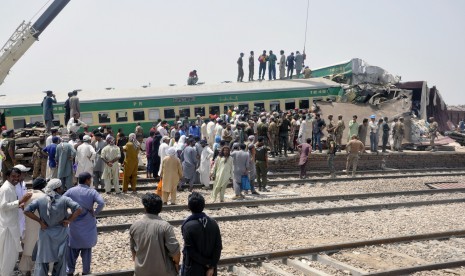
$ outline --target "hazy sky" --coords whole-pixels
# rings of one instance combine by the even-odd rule
[[[287,53],[303,49],[304,41],[307,0],[198,0],[194,1],[124,0],[72,0],[44,32],[40,38],[13,68],[0,90],[0,94],[10,94],[27,95],[45,90],[66,91],[76,89],[88,89],[110,87],[121,88],[138,87],[150,83],[154,86],[164,86],[170,83],[185,85],[188,72],[196,68],[201,82],[212,83],[237,79],[236,61],[241,51],[247,55],[251,49],[258,53],[265,49],[277,52],[282,49]],[[371,64],[382,67],[391,73],[402,76],[403,81],[427,80],[429,87],[436,85],[448,104],[465,104],[465,100],[462,96],[465,60],[465,0],[376,0],[351,0],[319,1],[311,0],[306,46],[307,54],[307,64],[313,69],[358,57]],[[4,44],[22,20],[29,20],[48,0],[1,0],[0,17],[0,44]],[[248,72],[245,68],[246,80]]]

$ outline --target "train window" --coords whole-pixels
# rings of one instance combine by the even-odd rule
[[[309,107],[309,100],[299,100],[299,108],[302,109],[308,109]]]
[[[134,110],[133,113],[134,121],[144,121],[145,119],[145,112],[142,110]]]
[[[156,120],[160,119],[160,110],[158,109],[149,109],[148,113],[148,117],[150,121],[156,121]]]
[[[43,122],[43,116],[31,116],[30,119],[30,123],[35,124],[37,122]]]
[[[234,105],[230,104],[225,104],[224,107],[224,113],[227,114],[228,110],[229,110],[233,111],[234,107]]]
[[[80,115],[80,119],[85,123],[89,125],[93,124],[93,114],[91,113],[81,113]]]
[[[220,113],[220,106],[209,106],[209,114],[214,115],[219,115]]]
[[[255,102],[254,105],[254,111],[259,112],[261,112],[265,110],[265,106],[263,102]]]
[[[190,112],[190,108],[188,107],[179,107],[179,114],[181,118],[187,117],[190,118],[191,116]]]
[[[175,118],[175,113],[174,109],[170,108],[166,109],[164,109],[164,118],[167,119],[171,119]]]
[[[109,112],[100,112],[98,113],[99,123],[110,123],[111,121],[110,117]]]
[[[237,106],[239,107],[239,111],[244,111],[249,109],[249,107],[248,103],[241,103]]]
[[[295,109],[295,100],[291,99],[287,100],[285,102],[285,110],[290,110]]]
[[[25,118],[15,118],[17,119],[13,119],[13,128],[15,129],[24,128],[26,124],[26,122]]]
[[[199,115],[203,117],[205,116],[205,107],[195,107],[194,110],[195,116]]]
[[[280,111],[280,102],[278,101],[274,101],[270,102],[270,111],[274,112],[275,111]]]
[[[128,120],[128,116],[126,111],[117,111],[116,114],[116,121],[119,122],[127,122]]]

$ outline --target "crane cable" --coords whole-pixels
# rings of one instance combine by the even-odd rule
[[[48,0],[37,12],[33,15],[29,21],[29,22],[33,22],[32,21],[47,5],[53,0]]]
[[[308,24],[309,8],[309,4],[310,0],[307,0],[307,6],[306,23],[305,32],[304,45],[303,50],[304,58],[304,60],[306,56],[305,52],[306,46],[307,34]]]

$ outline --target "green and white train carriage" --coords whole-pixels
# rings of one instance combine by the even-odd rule
[[[138,121],[147,131],[157,119],[173,122],[176,115],[187,116],[193,120],[198,114],[205,118],[210,114],[220,114],[235,106],[242,108],[247,107],[251,110],[263,109],[267,111],[286,110],[297,108],[308,108],[313,99],[327,99],[338,100],[343,93],[343,88],[339,84],[323,78],[313,78],[308,79],[238,83],[225,83],[212,85],[178,86],[152,88],[100,90],[96,91],[84,90],[79,93],[81,114],[81,119],[92,129],[103,125],[110,126],[115,130],[122,128],[126,134],[133,132]],[[0,98],[0,111],[2,115],[2,124],[9,128],[21,128],[30,123],[43,122],[41,103],[44,97],[44,93],[35,93],[26,97],[18,97],[10,94]],[[57,92],[56,97],[59,102],[54,105],[55,120],[54,125],[66,125],[64,118],[64,102],[67,98],[67,92]]]

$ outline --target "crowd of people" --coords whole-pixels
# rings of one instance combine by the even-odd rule
[[[53,178],[48,180],[38,177],[33,182],[31,191],[27,191],[25,181],[26,174],[29,169],[22,165],[17,165],[6,172],[6,180],[0,188],[0,276],[12,276],[19,258],[18,270],[24,275],[47,276],[50,271],[52,276],[74,275],[76,271],[76,262],[80,255],[82,263],[82,275],[91,275],[92,249],[97,243],[98,238],[96,217],[103,209],[105,205],[104,200],[98,192],[90,187],[92,183],[92,175],[87,172],[79,173],[78,184],[65,192],[61,179]],[[163,201],[159,196],[153,193],[148,193],[141,198],[146,215],[131,226],[129,241],[136,275],[152,275],[154,270],[159,275],[216,275],[216,267],[221,255],[222,245],[220,230],[216,222],[204,214],[205,200],[201,194],[194,192],[188,197],[188,206],[193,214],[186,218],[181,228],[184,245],[182,266],[180,266],[180,245],[174,234],[173,227],[158,216],[162,209]]]

